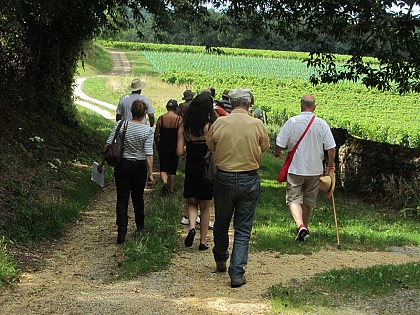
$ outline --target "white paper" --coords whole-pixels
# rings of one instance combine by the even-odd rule
[[[98,165],[98,162],[94,161],[93,164],[92,169],[92,173],[91,180],[96,183],[102,187],[106,186],[105,185],[104,172],[105,174],[104,169],[103,169],[102,173],[99,173],[97,169]]]

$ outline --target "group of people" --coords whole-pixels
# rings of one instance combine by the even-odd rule
[[[162,182],[162,195],[173,194],[179,157],[185,157],[185,179],[183,196],[186,200],[189,230],[184,242],[186,247],[192,247],[196,234],[195,222],[200,222],[200,241],[198,249],[202,251],[209,249],[206,241],[210,218],[210,202],[214,197],[215,218],[213,230],[214,246],[212,250],[218,272],[228,271],[232,287],[240,287],[246,283],[245,270],[248,260],[249,244],[255,211],[260,193],[260,179],[258,171],[262,160],[262,154],[270,148],[268,133],[262,121],[252,116],[250,110],[254,100],[251,90],[242,88],[223,91],[222,101],[215,101],[215,89],[208,88],[197,95],[189,89],[183,93],[184,103],[178,105],[177,101],[172,99],[167,102],[167,113],[159,117],[154,130],[154,110],[152,104],[140,91],[146,84],[139,79],[134,79],[129,88],[133,93],[122,98],[117,108],[117,120],[128,120],[122,161],[113,169],[117,191],[117,211],[118,244],[124,243],[127,231],[127,212],[130,192],[134,208],[137,230],[144,229],[144,189],[146,183],[153,184],[153,142],[156,142],[160,163],[160,174]],[[316,117],[297,149],[287,175],[286,200],[296,224],[296,241],[303,241],[309,234],[309,218],[319,190],[319,180],[323,172],[324,149],[328,151],[328,162],[327,173],[334,168],[335,144],[330,128],[325,121]],[[314,116],[315,98],[311,95],[304,95],[300,101],[301,113],[287,121],[277,137],[273,156],[279,157],[282,150],[291,151]],[[204,157],[209,149],[214,152],[214,162],[217,168],[213,183],[203,182]],[[233,217],[234,232],[233,249],[229,256],[229,227]],[[105,145],[110,145],[117,129],[116,124]],[[102,171],[104,159],[98,165],[98,170]],[[149,119],[149,127],[145,120],[147,114]],[[228,269],[226,262],[231,256]]]

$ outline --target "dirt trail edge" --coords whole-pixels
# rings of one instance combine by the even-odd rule
[[[9,289],[4,290],[0,298],[1,314],[114,314],[118,312],[122,314],[265,314],[271,313],[270,301],[264,298],[267,288],[275,283],[284,283],[293,278],[308,278],[317,273],[334,268],[353,267],[363,267],[379,264],[398,264],[420,260],[420,256],[393,252],[324,251],[307,256],[301,255],[279,255],[273,252],[251,252],[247,273],[248,283],[239,289],[230,289],[229,278],[226,273],[216,273],[211,251],[199,252],[195,246],[189,249],[180,248],[175,254],[173,261],[167,270],[151,273],[129,281],[116,282],[115,277],[118,272],[118,265],[122,260],[120,247],[116,243],[115,212],[115,187],[112,185],[105,188],[85,210],[82,218],[71,230],[66,238],[52,245],[51,251],[45,251],[46,261],[42,269],[25,272],[21,282]]]
[[[332,250],[319,252],[312,255],[280,255],[274,252],[251,252],[246,274],[248,283],[240,288],[230,289],[228,273],[217,273],[211,251],[199,252],[196,245],[186,250],[181,243],[168,269],[163,271],[150,273],[129,281],[116,281],[122,259],[122,250],[116,243],[115,208],[115,187],[112,183],[98,195],[83,212],[82,217],[70,230],[65,238],[51,244],[37,253],[42,264],[24,273],[20,282],[9,288],[2,288],[0,298],[0,314],[40,314],[272,314],[271,303],[264,295],[270,286],[279,283],[284,283],[294,278],[308,278],[320,272],[335,268],[354,267],[364,267],[380,264],[400,264],[408,262],[420,262],[419,252],[365,252]],[[355,306],[347,305],[341,314],[376,314],[371,312],[364,312]],[[128,238],[133,231],[133,222],[131,217]],[[209,244],[212,249],[211,233],[209,233]],[[145,193],[150,197],[151,192],[149,188]],[[146,212],[146,229],[148,225]]]

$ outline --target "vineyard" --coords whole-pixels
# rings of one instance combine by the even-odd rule
[[[218,55],[203,53],[203,46],[200,53],[197,47],[192,46],[144,44],[137,54],[143,54],[160,73],[160,78],[167,82],[193,88],[194,90],[199,91],[209,86],[215,86],[219,98],[223,89],[231,89],[239,87],[250,88],[255,95],[255,106],[266,110],[269,123],[278,124],[300,111],[299,100],[303,94],[314,94],[317,100],[316,114],[327,121],[331,127],[345,128],[354,136],[371,140],[414,147],[420,146],[420,130],[419,126],[420,100],[419,94],[412,93],[403,95],[393,92],[381,92],[369,89],[357,83],[343,82],[337,84],[313,86],[307,81],[313,69],[308,69],[303,61],[305,53],[274,52],[254,50],[236,49],[231,48],[235,53]],[[136,48],[121,42],[124,48]],[[136,54],[129,54],[129,58],[136,58]],[[103,43],[111,47],[111,43]],[[148,50],[146,45],[152,45]]]

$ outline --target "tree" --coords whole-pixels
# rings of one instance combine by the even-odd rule
[[[31,109],[45,114],[56,115],[68,121],[72,121],[72,83],[77,61],[80,57],[84,42],[94,37],[103,29],[114,30],[129,27],[129,12],[133,17],[139,34],[144,20],[143,11],[153,15],[153,28],[157,37],[163,37],[172,26],[176,16],[182,18],[194,27],[223,33],[228,24],[238,25],[270,40],[279,35],[283,36],[288,40],[301,40],[312,43],[315,47],[308,59],[308,64],[319,69],[319,74],[311,79],[314,84],[325,82],[329,83],[341,80],[361,80],[367,86],[385,90],[395,85],[401,93],[420,90],[420,53],[419,12],[414,10],[420,1],[310,0],[257,1],[241,0],[95,0],[40,0],[36,1],[22,0],[0,0],[0,74],[3,79],[0,83],[0,96],[11,104],[25,104],[25,110]],[[335,64],[332,45],[342,43],[351,57],[343,68]],[[223,14],[221,18],[209,19],[208,3]],[[365,63],[363,56],[377,57],[378,64]],[[391,9],[392,5],[404,9],[394,13]],[[211,36],[217,43],[217,36]]]
[[[388,90],[395,87],[400,93],[420,92],[420,1],[408,1],[322,0],[303,0],[299,1],[291,0],[274,1],[222,0],[203,1],[191,0],[170,1],[167,7],[155,5],[155,29],[165,29],[173,20],[173,16],[183,17],[187,21],[210,33],[215,29],[219,34],[225,32],[231,26],[234,30],[238,25],[242,28],[251,30],[269,40],[275,40],[280,36],[289,41],[301,41],[310,43],[313,48],[308,58],[308,66],[316,67],[318,71],[311,79],[312,84],[327,83],[335,83],[341,80],[361,81],[364,85],[381,90]],[[336,65],[333,53],[340,49],[350,56],[345,65]],[[211,20],[212,10],[208,11],[205,5],[210,3],[216,9],[223,13],[224,17]],[[364,61],[366,56],[375,58],[376,62]],[[211,37],[217,41],[216,36]]]
[[[215,6],[224,4],[228,6],[222,9],[231,17],[235,23],[241,22],[245,26],[267,37],[280,34],[289,40],[299,39],[313,43],[316,47],[308,59],[308,66],[314,66],[319,70],[317,75],[311,78],[312,83],[333,83],[343,80],[361,81],[368,87],[378,88],[380,90],[389,90],[395,85],[400,93],[404,93],[412,91],[420,92],[420,1],[387,1],[343,0],[261,1],[256,1],[236,0],[238,1],[213,1]],[[332,43],[344,43],[348,49],[344,52],[352,57],[347,62],[342,68],[335,64]],[[363,59],[366,55],[377,59],[378,63],[366,63]]]

